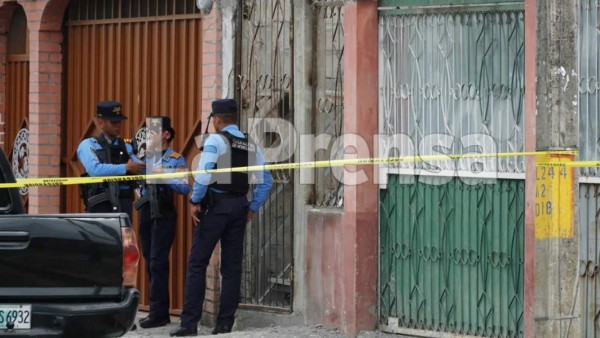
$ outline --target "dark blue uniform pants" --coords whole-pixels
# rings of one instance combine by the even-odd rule
[[[139,209],[140,224],[139,231],[144,259],[147,273],[150,281],[150,292],[149,296],[150,306],[150,311],[149,316],[153,318],[168,318],[170,302],[169,299],[169,253],[174,239],[176,226],[176,215],[174,207],[168,208],[161,208],[161,217],[154,219],[150,219],[151,212],[149,203],[147,203]]]
[[[221,244],[221,265],[220,270],[222,279],[219,311],[216,323],[232,327],[234,320],[234,316],[238,306],[241,282],[241,270],[246,220],[246,216],[249,204],[245,196],[218,200],[208,212],[202,214],[200,223],[194,230],[192,242],[192,246],[188,260],[185,290],[185,299],[183,311],[181,317],[181,326],[189,328],[196,327],[201,317],[205,295],[206,279],[206,271],[213,251],[219,240]]]

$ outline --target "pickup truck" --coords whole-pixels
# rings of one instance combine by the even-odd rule
[[[120,337],[133,327],[138,307],[139,293],[135,287],[139,254],[135,233],[131,227],[129,217],[125,214],[68,214],[40,215],[26,214],[17,188],[0,188],[0,337]],[[5,154],[0,149],[0,183],[15,181]]]

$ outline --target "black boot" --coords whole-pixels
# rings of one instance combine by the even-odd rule
[[[232,331],[232,328],[233,327],[222,324],[217,324],[213,330],[212,333],[214,335],[218,334],[229,333]]]
[[[152,317],[148,317],[140,321],[139,324],[141,328],[152,328],[165,326],[170,323],[170,318],[168,317],[164,318],[160,318]]]
[[[170,336],[173,337],[192,336],[196,336],[197,334],[197,328],[191,328],[181,327],[181,326],[176,329],[170,332]]]

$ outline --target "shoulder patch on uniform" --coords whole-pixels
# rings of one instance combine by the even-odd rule
[[[172,152],[170,155],[170,157],[177,159],[181,157],[181,154],[180,154],[176,152]]]
[[[125,138],[122,140],[126,143],[131,143],[132,141],[132,139],[130,138]]]

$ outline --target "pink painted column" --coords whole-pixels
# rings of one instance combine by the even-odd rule
[[[525,156],[526,166],[525,200],[524,259],[524,338],[535,338],[534,299],[534,264],[535,242],[534,232],[535,222],[535,199],[536,179],[535,156]],[[525,0],[525,152],[536,151],[536,43],[537,39],[536,26],[536,0]]]
[[[366,182],[356,185],[346,183],[344,197],[344,213],[341,232],[343,243],[343,270],[341,281],[344,291],[343,315],[345,324],[343,328],[348,335],[354,336],[361,330],[372,330],[376,327],[378,256],[377,244],[378,234],[378,187],[375,183],[375,173],[373,165],[355,168],[364,172],[368,178]],[[357,148],[358,156],[374,155],[373,137],[378,130],[378,0],[360,0],[355,2],[350,2],[345,6],[344,23],[344,134],[354,133],[367,142],[370,154],[364,154]],[[346,152],[352,151],[347,148]]]

